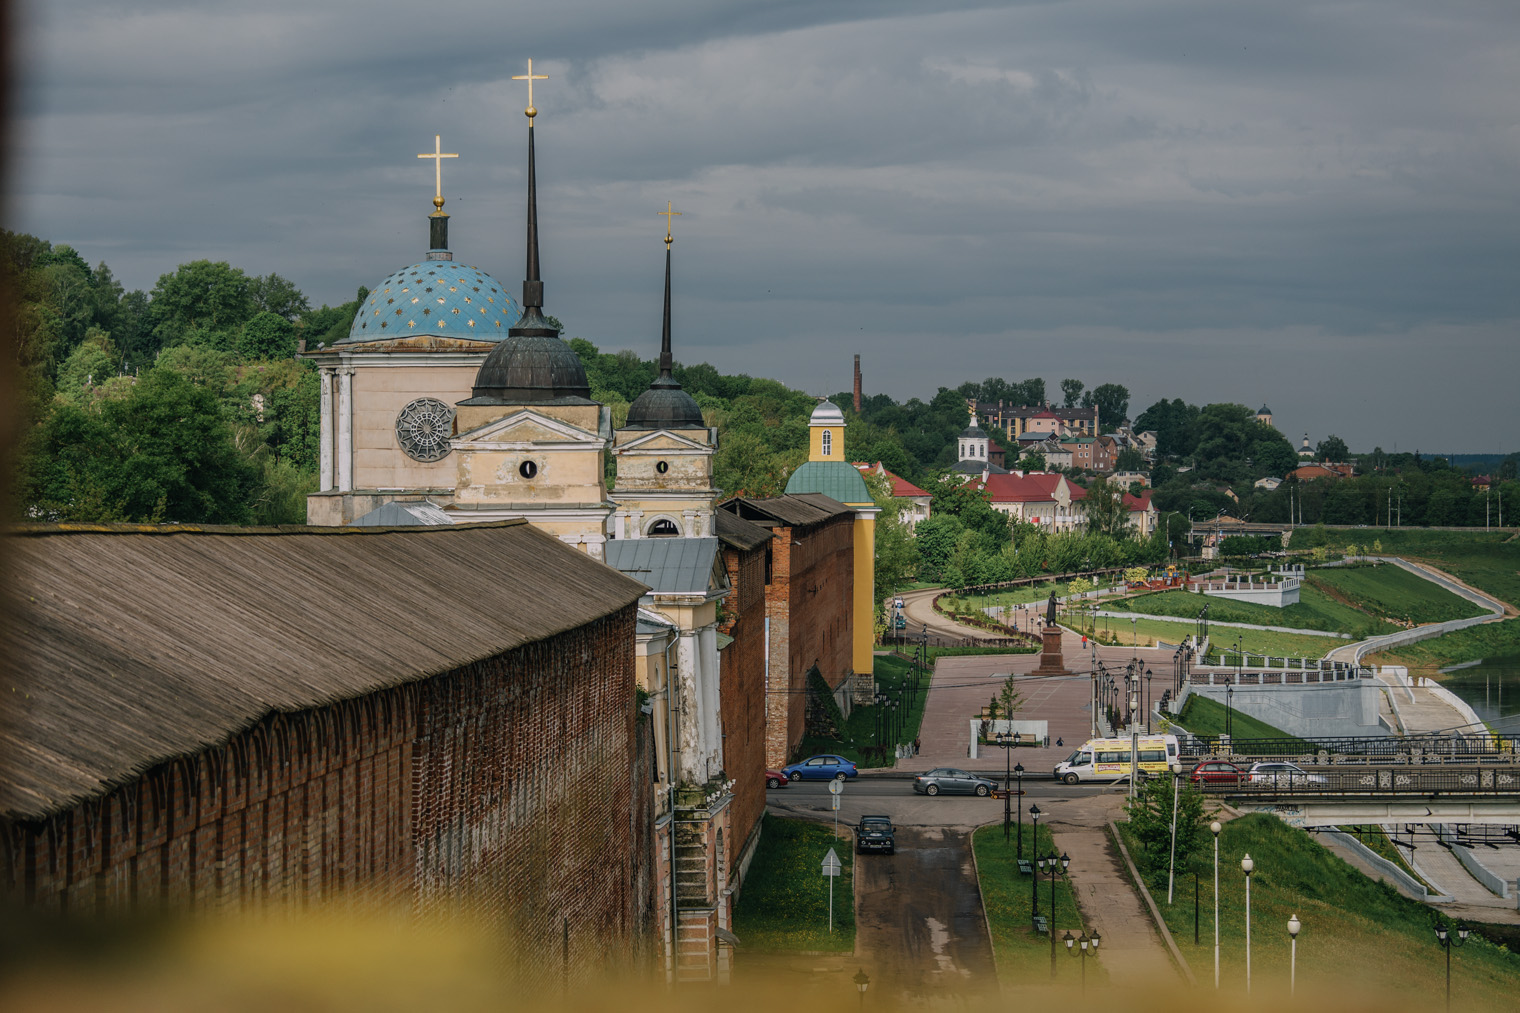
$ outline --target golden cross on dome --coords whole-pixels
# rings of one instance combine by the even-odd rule
[[[536,116],[536,109],[533,103],[533,80],[548,80],[548,75],[534,75],[532,67],[532,58],[528,59],[528,73],[524,75],[514,75],[511,80],[524,80],[528,81],[529,97],[528,105],[524,113],[530,120]]]
[[[435,153],[420,153],[416,156],[421,159],[433,159],[435,163],[435,197],[433,202],[437,210],[441,212],[444,203],[444,199],[441,192],[441,160],[445,158],[456,158],[460,156],[456,153],[442,153],[441,148],[441,135],[435,135]]]
[[[673,238],[671,234],[671,226],[674,216],[679,216],[683,213],[673,211],[673,202],[667,201],[667,211],[656,213],[667,218],[667,231],[665,242],[668,247],[673,242]]]

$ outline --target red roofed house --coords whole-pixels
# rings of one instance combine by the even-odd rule
[[[911,531],[918,522],[929,518],[932,497],[930,493],[886,469],[880,461],[873,464],[862,462],[851,462],[862,472],[884,476],[891,483],[892,495],[905,501],[905,506],[900,513],[900,521]]]
[[[1035,524],[1052,533],[1075,530],[1085,523],[1086,518],[1079,504],[1086,495],[1086,490],[1058,474],[1013,472],[1005,475],[989,475],[985,480],[972,483],[987,490],[992,507],[1019,520]],[[1124,501],[1130,512],[1130,523],[1140,537],[1148,537],[1155,528],[1156,511],[1151,499],[1151,490],[1145,490],[1139,497],[1125,493]]]

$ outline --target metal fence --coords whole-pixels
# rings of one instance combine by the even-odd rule
[[[1238,779],[1217,779],[1199,784],[1209,794],[1256,798],[1301,797],[1336,795],[1474,795],[1520,796],[1520,771],[1513,766],[1491,767],[1406,767],[1351,769],[1319,769],[1301,774],[1243,775]]]
[[[1195,758],[1209,756],[1257,759],[1281,758],[1299,762],[1335,764],[1353,762],[1359,758],[1375,759],[1382,763],[1435,764],[1453,762],[1473,763],[1487,761],[1502,763],[1520,762],[1520,736],[1489,733],[1468,734],[1297,738],[1293,737],[1259,738],[1236,738],[1225,745],[1219,735],[1178,735],[1183,755]]]

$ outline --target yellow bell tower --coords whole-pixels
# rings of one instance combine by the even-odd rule
[[[874,585],[874,533],[875,517],[879,511],[859,471],[845,457],[845,420],[841,410],[829,400],[823,400],[810,417],[809,460],[795,471],[786,485],[786,493],[821,493],[855,510],[853,530],[852,655],[855,674],[862,677],[873,672],[875,590]]]

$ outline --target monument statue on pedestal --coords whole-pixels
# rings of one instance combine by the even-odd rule
[[[1056,623],[1057,600],[1053,590],[1048,597],[1044,627],[1041,632],[1042,648],[1040,663],[1030,675],[1041,676],[1072,675],[1065,667],[1061,645],[1062,631]]]

